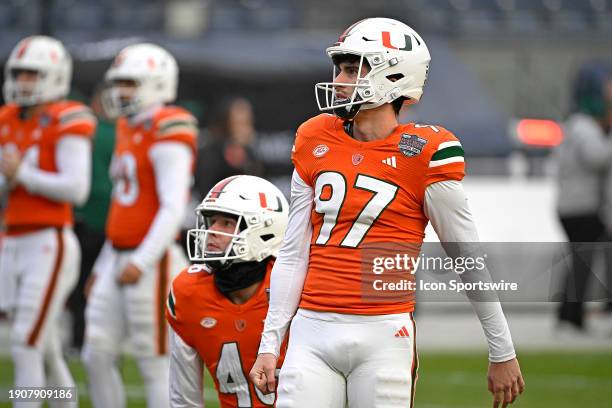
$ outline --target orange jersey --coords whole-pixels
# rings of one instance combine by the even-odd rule
[[[188,144],[195,152],[197,137],[197,121],[188,111],[178,107],[167,106],[161,108],[148,119],[132,126],[127,118],[123,117],[118,120],[116,128],[116,144],[110,171],[113,182],[113,194],[106,227],[107,236],[114,246],[120,248],[135,248],[140,244],[146,235],[159,207],[154,168],[149,156],[149,150],[157,142],[178,142]]]
[[[457,138],[446,129],[436,126],[412,124],[401,125],[385,139],[362,143],[345,133],[342,120],[331,115],[321,114],[304,123],[298,130],[292,155],[292,160],[299,175],[314,191],[314,202],[311,217],[313,228],[308,270],[300,304],[301,308],[342,313],[372,315],[402,313],[414,310],[414,299],[396,299],[390,302],[366,302],[362,297],[362,279],[361,248],[378,243],[411,243],[420,248],[428,221],[423,209],[424,192],[428,185],[442,180],[461,180],[464,176],[463,150]]]
[[[59,101],[46,104],[42,111],[26,119],[22,119],[20,106],[11,104],[0,107],[0,152],[10,149],[17,149],[22,155],[22,160],[32,163],[42,171],[58,173],[56,149],[61,138],[68,135],[91,138],[95,131],[96,125],[96,120],[88,107],[78,102],[72,101]],[[5,222],[8,227],[31,226],[61,226],[73,223],[72,206],[69,202],[60,202],[52,200],[43,196],[29,193],[23,186],[19,185],[9,193],[8,202],[5,214]]]
[[[183,271],[174,279],[166,313],[168,322],[185,343],[196,350],[212,376],[223,408],[250,407],[268,407],[274,403],[274,393],[266,396],[260,393],[248,379],[248,374],[256,359],[262,332],[268,308],[269,284],[273,262],[269,262],[265,279],[251,299],[241,305],[234,304],[218,291],[214,283],[214,276],[202,270],[197,264]],[[283,361],[285,346],[277,364],[279,369]],[[193,267],[198,272],[189,272]]]

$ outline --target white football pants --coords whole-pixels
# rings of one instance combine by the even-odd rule
[[[148,406],[154,408],[163,408],[169,406],[169,367],[167,349],[168,335],[167,324],[165,320],[165,306],[171,280],[177,274],[188,264],[180,248],[176,245],[172,245],[160,261],[155,270],[144,271],[138,282],[132,285],[119,285],[117,278],[129,261],[133,251],[118,251],[107,245],[102,251],[94,269],[96,278],[89,297],[85,315],[86,321],[85,339],[82,357],[87,370],[90,390],[95,408],[118,408],[125,407],[125,395],[117,363],[124,340],[129,339],[145,384]]]
[[[411,313],[373,316],[352,315],[321,312],[299,309],[291,324],[288,349],[279,377],[277,408],[345,408],[407,408],[412,406],[418,363],[415,340],[416,327]]]
[[[34,387],[55,386],[70,387],[74,386],[74,381],[62,354],[58,320],[68,297],[77,282],[80,262],[80,247],[72,229],[66,227],[61,229],[48,228],[20,235],[3,237],[0,252],[0,269],[2,308],[8,311],[12,319],[11,348],[15,372],[15,387]],[[40,407],[43,403],[15,403],[14,406]],[[61,403],[62,406],[76,406],[76,404]]]

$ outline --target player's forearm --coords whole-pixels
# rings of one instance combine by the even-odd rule
[[[460,182],[456,181],[443,181],[429,186],[426,191],[424,205],[425,211],[441,241],[448,255],[452,257],[475,257],[479,256],[481,248],[477,231],[467,202],[467,198]],[[515,353],[509,328],[496,294],[482,291],[468,291],[466,293],[480,321],[489,346],[489,359],[493,362],[503,362],[515,357]],[[459,275],[463,283],[488,282],[492,280],[487,268],[473,268]]]
[[[188,200],[191,171],[192,153],[186,145],[170,142],[154,146],[151,150],[151,159],[154,165],[156,180],[156,190],[161,204],[144,239],[132,256],[132,262],[143,271],[151,269],[161,258],[168,247],[174,240],[181,226]]]
[[[132,255],[131,262],[142,271],[145,272],[154,267],[162,257],[167,249],[174,240],[179,230],[184,213],[176,209],[161,207],[158,211],[150,228],[145,238]]]
[[[270,286],[270,305],[267,314],[259,350],[259,353],[271,353],[278,357],[280,353],[280,348],[287,331],[289,325],[298,307],[307,269],[307,261],[297,260],[297,262],[280,262],[277,260],[274,266]]]
[[[64,136],[60,141],[56,150],[57,172],[44,171],[29,162],[25,156],[16,175],[16,181],[21,184],[32,194],[37,194],[58,202],[67,202],[77,205],[84,204],[88,197],[90,188],[91,160],[91,144],[89,140],[78,136]]]
[[[511,336],[510,330],[505,317],[500,302],[483,302],[471,300],[472,306],[480,321],[482,327],[487,339],[489,352],[489,360],[492,362],[504,362],[516,357],[516,355]]]
[[[297,310],[306,276],[309,257],[309,248],[312,231],[310,216],[313,195],[312,188],[300,179],[294,170],[292,181],[292,190],[288,224],[281,250],[272,270],[270,293],[270,303],[260,344],[259,353],[271,353],[277,356],[291,320]]]
[[[169,366],[170,406],[174,408],[204,408],[203,387],[203,363],[197,351],[183,342],[179,335],[170,328],[170,364]]]

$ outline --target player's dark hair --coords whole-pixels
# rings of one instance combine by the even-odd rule
[[[332,55],[332,60],[334,64],[334,65],[338,66],[342,63],[357,63],[361,60],[361,56],[354,54],[337,54],[333,56]],[[368,67],[369,68],[370,67],[368,61],[364,57],[364,65]]]
[[[333,64],[337,67],[343,63],[347,63],[351,64],[354,63],[359,63],[361,59],[361,55],[349,54],[337,54],[332,57]],[[363,60],[363,66],[369,69],[371,68],[369,63],[365,57]]]
[[[400,114],[399,113],[404,103],[407,99],[407,98],[402,96],[396,99],[391,102],[394,112],[396,116]]]

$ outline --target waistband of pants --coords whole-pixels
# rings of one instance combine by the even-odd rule
[[[112,247],[115,251],[120,252],[125,252],[137,250],[138,246],[118,246],[114,244],[112,244]]]
[[[307,309],[299,308],[297,311],[296,315],[307,318],[325,321],[329,321],[343,323],[353,323],[376,322],[386,321],[390,320],[407,319],[414,320],[412,312],[394,314],[376,315],[363,315],[316,311]]]
[[[60,232],[65,226],[43,225],[10,225],[6,227],[6,236],[18,236],[38,232],[47,229],[54,229]]]

